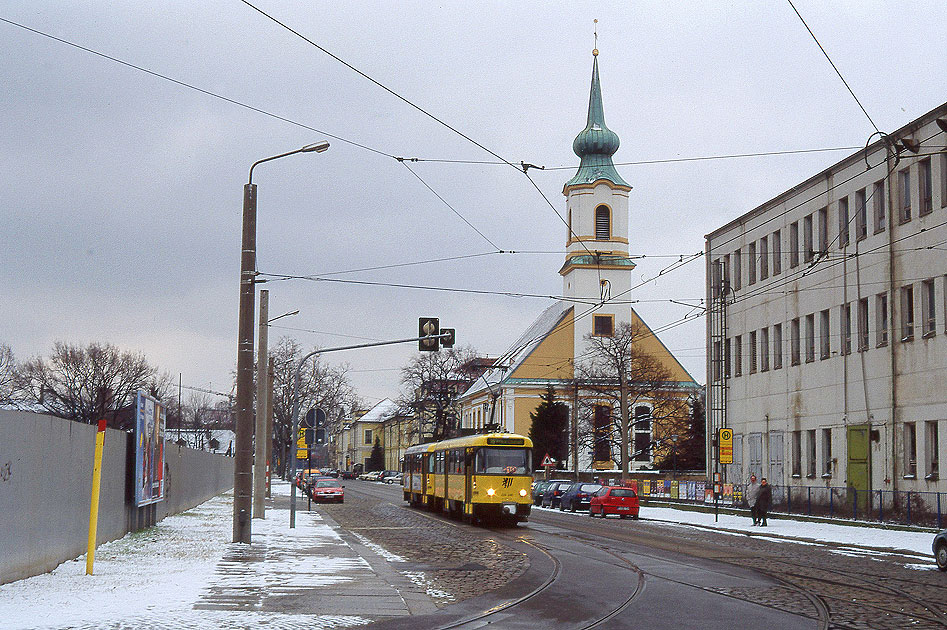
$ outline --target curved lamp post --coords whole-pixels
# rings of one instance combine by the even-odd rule
[[[233,534],[233,542],[251,543],[252,473],[253,447],[252,440],[254,430],[253,413],[253,368],[255,280],[256,270],[256,186],[252,182],[253,169],[259,164],[298,153],[322,152],[328,149],[330,143],[323,141],[284,153],[259,160],[252,164],[244,191],[238,334],[236,400],[237,408],[236,419]]]

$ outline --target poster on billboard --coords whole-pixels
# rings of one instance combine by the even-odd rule
[[[164,406],[155,399],[138,390],[136,401],[136,420],[135,441],[136,445],[135,488],[135,501],[137,506],[149,505],[164,499],[164,439],[166,415]]]

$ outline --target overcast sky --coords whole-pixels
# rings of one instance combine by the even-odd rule
[[[331,149],[263,164],[253,172],[259,198],[258,269],[267,274],[312,275],[505,250],[551,252],[489,255],[437,263],[323,276],[338,279],[559,296],[566,228],[525,176],[508,165],[417,162],[409,165],[444,201],[393,157],[497,161],[494,157],[238,0],[203,2],[6,2],[0,11],[0,170],[3,174],[0,335],[21,360],[50,351],[53,343],[102,341],[144,352],[151,361],[188,385],[230,391],[235,363],[242,192],[250,165],[256,160],[329,138]],[[786,1],[710,2],[313,2],[253,0],[253,4],[508,161],[547,166],[529,174],[560,213],[566,208],[562,188],[578,164],[571,141],[586,124],[594,18],[598,18],[601,79],[607,125],[622,139],[615,163],[864,145],[874,130]],[[892,131],[946,101],[947,2],[793,1],[881,131]],[[301,314],[273,323],[318,333],[272,328],[271,342],[292,334],[304,345],[326,347],[416,335],[418,315],[435,316],[481,353],[498,356],[549,303],[549,299],[434,291],[358,284],[287,280],[268,282],[271,317],[299,308]],[[704,235],[853,152],[837,151],[778,156],[617,166],[630,185],[631,253],[640,256],[635,281],[654,277],[677,256],[702,251]],[[667,300],[697,304],[704,295],[704,261],[698,260],[635,290],[636,309],[654,329],[678,321],[693,309]],[[345,363],[366,404],[398,394],[401,368],[416,349],[408,345],[327,355],[329,363]],[[659,335],[698,381],[704,382],[704,320],[700,317]],[[14,26],[8,20],[278,116],[268,116]]]

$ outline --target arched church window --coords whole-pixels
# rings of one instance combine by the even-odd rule
[[[633,411],[634,461],[649,461],[651,457],[652,428],[651,426],[652,414],[651,409],[647,406],[642,405],[635,407]]]
[[[596,208],[595,215],[595,236],[596,240],[610,240],[610,210],[607,206],[601,205]]]

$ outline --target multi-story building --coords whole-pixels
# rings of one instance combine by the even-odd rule
[[[706,239],[708,319],[708,472],[712,472],[713,433],[724,425],[734,430],[734,464],[723,467],[728,481],[741,483],[752,473],[766,477],[779,488],[841,488],[846,499],[864,508],[893,491],[947,491],[939,476],[947,423],[947,257],[947,103],[707,235]]]
[[[338,464],[342,470],[355,470],[359,472],[366,470],[367,464],[376,441],[384,448],[385,444],[385,438],[384,424],[397,414],[399,406],[387,397],[368,410],[354,413],[351,420],[343,425],[339,440],[340,445],[339,452],[341,460]]]

